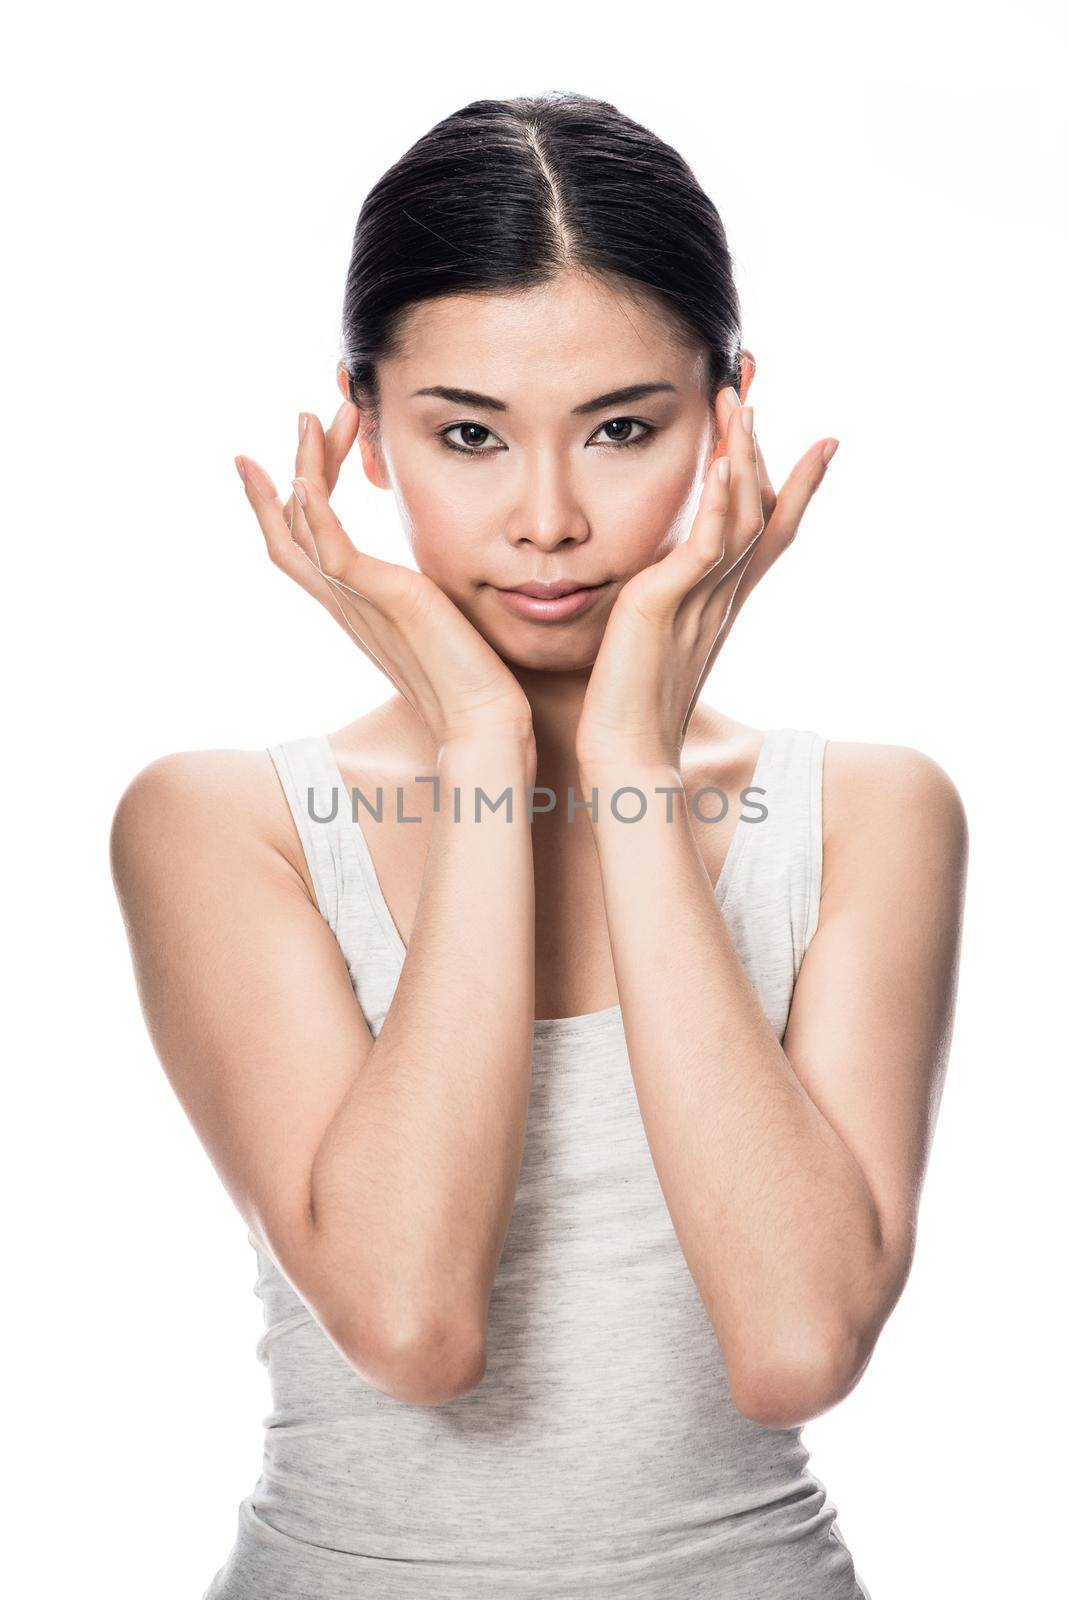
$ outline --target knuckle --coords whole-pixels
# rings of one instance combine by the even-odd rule
[[[317,565],[324,576],[338,582],[352,582],[354,562],[351,549],[321,539],[313,545],[317,559]]]

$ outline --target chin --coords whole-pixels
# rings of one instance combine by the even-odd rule
[[[565,640],[561,637],[519,641],[516,637],[496,638],[487,633],[483,634],[507,666],[533,671],[558,672],[574,672],[589,669],[595,661],[604,629],[599,629],[596,633]]]

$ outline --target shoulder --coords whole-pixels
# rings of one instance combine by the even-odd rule
[[[155,758],[133,776],[120,795],[111,821],[110,844],[113,869],[117,874],[140,863],[190,862],[200,854],[211,856],[216,849],[230,853],[228,859],[236,861],[245,846],[248,859],[280,859],[303,878],[313,894],[299,836],[269,752],[264,750],[219,749],[172,752]]]
[[[959,790],[945,769],[929,755],[910,747],[828,739],[824,751],[823,788],[824,887],[846,886],[870,875],[903,874],[918,881],[945,869],[963,873],[968,849],[967,815]]]
[[[943,767],[928,754],[906,746],[827,740],[824,755],[824,835],[847,832],[851,822],[887,821],[903,812],[926,818],[936,829],[966,825],[965,811],[958,788]]]

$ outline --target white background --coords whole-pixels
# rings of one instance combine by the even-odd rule
[[[254,1484],[269,1390],[252,1350],[262,1322],[245,1230],[172,1093],[146,1036],[108,866],[107,831],[122,788],[145,763],[172,749],[254,747],[344,725],[391,690],[321,607],[270,565],[231,459],[247,451],[288,484],[300,408],[333,417],[342,289],[355,217],[368,187],[431,124],[474,98],[572,88],[610,100],[681,150],[721,211],[738,268],[758,430],[776,482],[814,439],[830,433],[842,444],[794,545],[749,602],[704,692],[734,718],[927,751],[952,775],[969,811],[971,862],[957,1027],[911,1280],[857,1391],[804,1435],[873,1600],[1049,1593],[1062,1565],[1052,1529],[1063,1506],[1063,958],[1063,504],[1065,46],[1051,7],[981,5],[678,7],[674,5],[400,7],[193,4],[24,8],[8,37],[5,101],[4,401],[7,708],[7,1034],[5,1459],[15,1467],[4,1568],[25,1562],[11,1592],[196,1600],[231,1546],[238,1501]],[[367,485],[352,459],[335,496],[341,517],[367,549],[407,560],[392,499]]]

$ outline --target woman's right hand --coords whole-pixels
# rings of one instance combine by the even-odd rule
[[[501,658],[438,585],[421,572],[357,551],[328,502],[342,462],[358,433],[359,412],[347,401],[331,426],[329,440],[316,417],[310,413],[298,448],[296,484],[303,488],[305,505],[289,501],[284,509],[271,478],[252,458],[238,455],[234,460],[265,538],[270,560],[327,608],[423,718],[439,749],[472,736],[529,738],[532,731],[531,709],[524,692]]]

